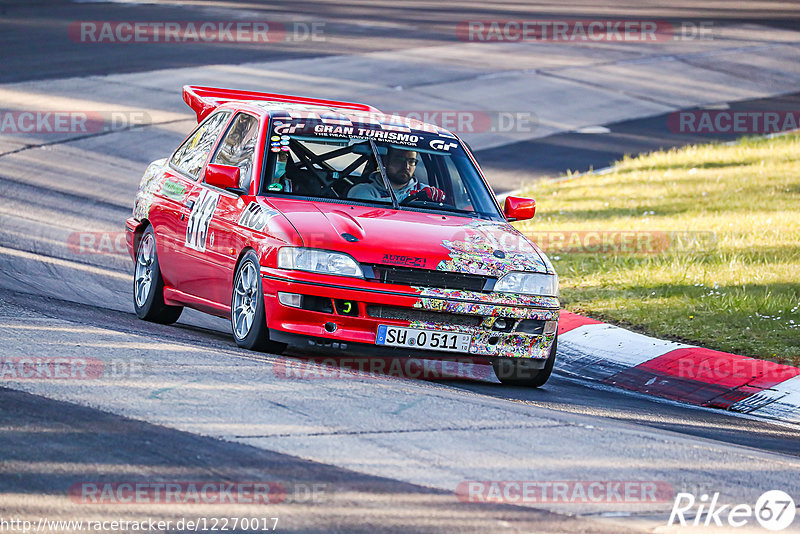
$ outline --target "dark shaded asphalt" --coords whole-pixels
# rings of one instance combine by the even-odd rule
[[[169,521],[230,518],[269,518],[278,518],[278,532],[490,532],[504,521],[507,532],[618,532],[620,527],[608,527],[563,515],[507,505],[461,503],[451,494],[387,479],[365,475],[269,451],[181,432],[88,408],[0,387],[0,466],[4,466],[0,484],[0,518],[46,518],[50,520],[113,520],[117,519]],[[182,483],[219,484],[270,484],[276,491],[276,503],[202,504],[166,502],[162,498],[149,505],[150,496],[134,505],[118,502],[111,492],[102,503],[90,503],[81,497],[83,489],[123,483],[136,484]],[[38,510],[38,515],[25,516],[23,510]],[[246,532],[253,528],[231,528],[227,531]],[[80,531],[76,528],[52,531]],[[188,530],[172,527],[171,532]]]
[[[457,42],[456,27],[459,21],[478,20],[597,18],[708,22],[720,27],[744,21],[780,28],[800,28],[800,5],[768,0],[756,2],[722,2],[711,5],[683,1],[621,0],[610,6],[604,0],[580,0],[570,3],[501,1],[489,3],[473,0],[464,1],[450,0],[426,3],[411,1],[369,3],[355,0],[282,0],[266,2],[251,0],[191,0],[138,4],[92,2],[76,3],[66,0],[0,0],[0,49],[2,53],[0,83],[78,76],[98,75],[213,64],[232,64],[384,50],[392,50]],[[95,43],[81,41],[80,32],[70,35],[70,26],[83,21],[152,22],[263,21],[278,23],[288,30],[287,37],[271,43]],[[317,40],[303,38],[312,23],[318,23]]]

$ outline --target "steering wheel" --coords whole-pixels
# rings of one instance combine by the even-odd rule
[[[312,167],[311,173],[314,177],[320,184],[320,193],[329,193],[336,198],[340,198],[339,194],[333,187],[334,181],[327,181],[324,177],[324,171],[321,171]]]
[[[455,208],[454,205],[444,201],[438,202],[431,200],[426,193],[424,189],[422,189],[405,198],[398,204],[401,206],[406,206],[415,201],[421,201],[432,204],[436,206],[444,206],[450,208]]]
[[[428,197],[427,193],[423,190],[419,190],[403,199],[399,204],[399,205],[403,206],[407,205],[416,200],[424,200],[432,202]]]

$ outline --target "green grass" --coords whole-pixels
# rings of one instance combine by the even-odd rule
[[[547,181],[532,186],[523,193],[537,200],[537,218],[516,225],[543,245],[560,276],[562,304],[568,309],[660,337],[684,341],[710,348],[800,366],[800,135],[794,134],[768,139],[747,138],[732,146],[717,144],[686,147],[622,160],[609,175],[588,175],[560,182]],[[564,235],[570,243],[571,230],[616,231],[637,231],[636,239],[651,239],[656,246],[617,252],[581,246],[581,239],[566,247],[553,243],[553,236]]]

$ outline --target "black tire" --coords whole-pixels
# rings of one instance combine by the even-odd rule
[[[493,368],[496,375],[500,382],[504,384],[537,388],[543,386],[548,380],[552,372],[556,358],[557,350],[557,335],[551,347],[550,353],[543,369],[531,369],[527,364],[530,360],[517,358],[497,358],[492,361]]]
[[[183,311],[183,307],[166,305],[163,296],[164,284],[160,269],[154,232],[152,226],[148,226],[138,243],[135,258],[133,288],[133,299],[135,311],[138,317],[143,320],[163,324],[171,324],[177,321]]]
[[[245,349],[278,354],[282,353],[286,348],[285,344],[270,341],[266,318],[265,303],[258,256],[250,249],[240,262],[234,277],[231,299],[231,323],[233,335],[237,345]]]

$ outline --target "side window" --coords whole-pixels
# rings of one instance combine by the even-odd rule
[[[212,162],[213,163],[235,166],[240,169],[240,180],[239,187],[248,191],[252,177],[253,159],[258,132],[258,119],[250,114],[239,113],[232,122],[218,148]]]
[[[216,140],[230,115],[230,111],[222,111],[213,114],[200,124],[175,153],[170,161],[172,165],[196,180]]]

